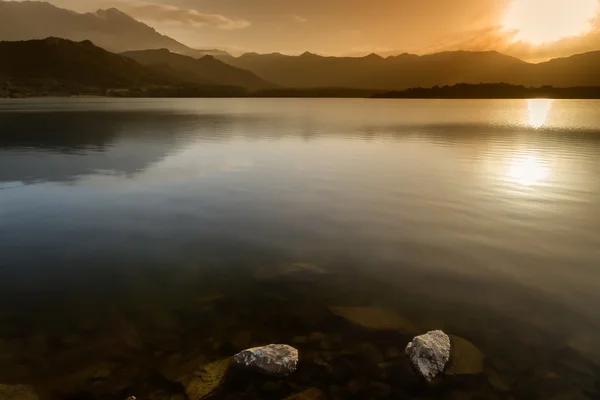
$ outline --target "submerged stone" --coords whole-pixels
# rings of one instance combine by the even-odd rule
[[[406,333],[412,333],[416,332],[416,327],[410,321],[396,313],[396,311],[382,308],[364,307],[329,307],[332,313],[345,319],[352,323],[368,329],[381,330],[391,330]]]
[[[415,372],[429,382],[430,382],[437,376],[444,371],[450,359],[450,355],[451,345],[449,336],[440,330],[435,331],[431,331],[423,335],[415,337],[407,346],[405,351]]]
[[[230,358],[228,359],[216,361],[203,366],[194,372],[194,376],[190,379],[186,379],[186,382],[184,382],[185,390],[189,400],[199,400],[204,399],[217,390],[224,381],[226,376],[226,373],[231,362]]]
[[[310,388],[302,392],[296,393],[282,400],[325,400],[326,398],[323,392],[317,388]]]
[[[495,371],[490,369],[486,371],[488,379],[489,384],[495,389],[500,392],[506,392],[510,391],[510,387],[506,384],[500,375]]]
[[[386,383],[382,382],[371,382],[369,386],[369,392],[372,398],[378,399],[381,398],[387,398],[392,395],[392,390],[391,386]]]
[[[308,338],[308,341],[313,342],[319,342],[323,341],[327,339],[327,335],[321,332],[314,332],[310,334]]]
[[[256,371],[271,376],[286,376],[292,373],[296,370],[298,359],[298,350],[288,345],[280,344],[272,344],[267,346],[253,348],[242,351],[234,356],[234,364],[240,367]]]
[[[261,385],[261,391],[268,392],[272,392],[280,390],[283,386],[283,381],[268,381]]]
[[[308,338],[305,336],[295,336],[292,340],[292,344],[304,344],[308,343]]]
[[[231,344],[235,347],[237,351],[239,351],[246,348],[251,344],[252,340],[252,332],[248,330],[243,330],[238,332],[233,336],[231,340]]]
[[[451,375],[473,375],[483,372],[483,367],[484,355],[473,343],[463,338],[452,335],[450,337],[452,345],[451,360],[446,371],[446,374]]]
[[[5,400],[39,400],[39,397],[31,386],[25,385],[12,385],[0,384],[0,399]]]
[[[360,347],[361,353],[368,363],[372,365],[376,365],[384,361],[384,357],[378,348],[374,345],[370,343],[362,343]]]
[[[385,357],[388,359],[394,359],[400,357],[401,353],[401,350],[397,347],[390,347],[386,350],[385,355]]]
[[[259,268],[254,274],[255,279],[265,280],[288,277],[289,276],[293,276],[300,274],[323,275],[329,273],[325,269],[313,264],[301,262],[286,264],[275,267],[267,267]]]
[[[600,336],[595,332],[591,332],[588,330],[583,330],[585,331],[578,332],[567,340],[567,346],[586,358],[592,360],[595,364],[600,365]]]

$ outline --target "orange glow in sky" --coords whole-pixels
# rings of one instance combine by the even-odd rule
[[[539,44],[558,41],[563,38],[582,35],[589,32],[592,27],[592,23],[598,11],[598,0],[512,0],[504,17],[502,25],[507,30],[516,32],[515,41],[521,41],[533,44]]]

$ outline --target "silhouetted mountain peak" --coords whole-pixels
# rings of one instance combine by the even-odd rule
[[[63,42],[71,42],[71,41],[64,39],[56,37],[50,37],[46,38],[41,40],[41,41],[48,45],[57,45]]]
[[[205,55],[209,55],[214,56],[220,58],[229,58],[233,57],[231,54],[223,50],[221,50],[214,48],[216,49],[197,49],[189,51],[184,52],[180,53],[193,58],[201,58],[205,56]]]
[[[116,8],[112,7],[113,8],[103,9],[98,9],[96,12],[97,15],[126,15]]]
[[[233,66],[222,61],[211,55],[206,55],[197,59],[192,57],[163,50],[142,50],[122,53],[125,56],[134,60],[143,65],[154,67],[161,71],[193,83],[243,87],[249,89],[256,89],[271,88],[275,86],[271,83],[246,70]]]
[[[92,41],[88,40],[81,41],[79,42],[57,37],[49,37],[35,41],[22,41],[21,43],[25,44],[30,43],[42,43],[47,46],[62,46],[66,45],[75,46],[81,46],[96,47]],[[10,41],[5,43],[11,43]]]
[[[89,40],[78,42],[54,37],[50,37],[42,40],[36,40],[13,42],[0,42],[0,59],[11,61],[7,63],[0,63],[0,76],[20,82],[31,82],[31,87],[37,87],[48,84],[49,90],[88,90],[85,88],[126,88],[138,85],[155,84],[161,85],[183,82],[146,68],[130,59],[109,52],[95,45]]]
[[[0,22],[1,40],[13,41],[39,39],[50,37],[61,37],[77,41],[89,39],[99,46],[112,51],[120,52],[129,50],[163,48],[168,48],[173,51],[184,52],[193,50],[171,38],[160,34],[153,28],[137,20],[125,13],[115,8],[103,9],[88,13],[79,13],[61,8],[45,2],[34,1],[30,2],[6,1],[0,1]]]
[[[240,58],[245,57],[252,57],[259,56],[260,54],[256,52],[247,52],[243,54],[240,57]]]
[[[370,54],[364,57],[364,59],[381,60],[385,59],[379,55],[375,53],[370,53]]]
[[[18,5],[22,7],[38,7],[55,8],[59,8],[54,5],[48,2],[42,1],[31,1],[27,0],[29,1],[3,1],[3,3],[7,4]]]
[[[147,50],[145,51],[152,52],[158,54],[170,54],[172,53],[169,49],[165,48],[162,48],[158,49],[153,49]]]
[[[600,51],[582,54],[563,59],[557,59],[541,64],[532,64],[496,51],[469,51],[461,50],[437,53],[420,56],[406,53],[386,58],[382,58],[376,54],[360,57],[325,57],[306,52],[299,56],[281,56],[252,54],[224,60],[232,65],[248,70],[262,77],[268,78],[278,85],[297,88],[308,88],[325,87],[387,90],[452,85],[461,83],[474,84],[503,82],[516,85],[537,86],[551,85],[564,87],[573,86],[600,86],[600,78],[597,73],[600,63]]]

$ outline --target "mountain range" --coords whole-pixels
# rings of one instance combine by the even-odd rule
[[[175,52],[187,53],[194,50],[175,40],[159,33],[153,28],[114,8],[106,10],[99,10],[93,13],[77,13],[73,11],[60,8],[46,2],[30,1],[0,1],[0,40],[9,41],[17,41],[58,37],[76,41],[91,40],[94,44],[113,52],[119,52],[137,50],[166,48]]]
[[[414,87],[430,87],[438,85],[453,85],[459,83],[493,83],[502,82],[516,85],[537,86],[550,85],[567,87],[574,86],[600,86],[600,51],[581,54],[537,64],[529,63],[494,51],[482,52],[454,51],[421,56],[410,54],[405,54],[384,58],[374,54],[364,57],[326,57],[306,52],[299,56],[288,56],[277,53],[264,55],[253,53],[245,54],[237,58],[231,57],[219,57],[224,61],[241,68],[248,70],[281,86],[301,88],[318,87],[348,87],[379,90],[398,90]]]
[[[73,83],[86,86],[126,87],[130,85],[145,84],[172,84],[174,80],[163,74],[142,66],[133,60],[109,52],[96,46],[91,41],[75,42],[58,38],[50,38],[43,40],[37,40],[18,42],[0,42],[0,77],[15,80],[53,80]]]
[[[167,66],[162,65],[158,68],[142,65],[131,58],[110,52],[94,45],[91,41],[75,42],[60,38],[49,38],[41,40],[10,42],[0,42],[0,97],[54,96],[61,95],[160,96],[201,97],[243,95],[247,92],[242,86],[228,83],[226,79],[220,80],[209,77],[202,79],[198,74],[192,79]],[[208,59],[190,60],[209,65],[215,72],[215,76],[221,76],[219,69],[227,70],[235,84],[237,69],[221,62],[207,55]],[[253,74],[242,70],[238,73],[244,77]]]
[[[181,87],[191,88],[236,87],[236,93],[262,91],[262,95],[284,93],[304,95],[311,93],[335,93],[342,88],[355,90],[342,93],[382,92],[417,87],[424,88],[456,84],[503,83],[536,87],[547,85],[558,87],[600,86],[600,51],[580,54],[536,64],[530,63],[493,51],[481,52],[455,51],[425,55],[403,54],[383,58],[375,53],[362,57],[328,57],[307,52],[296,57],[277,53],[267,54],[247,53],[237,57],[217,49],[194,49],[159,33],[154,29],[116,9],[102,10],[83,14],[60,8],[44,2],[30,2],[0,1],[0,40],[7,41],[0,44],[0,83],[18,81],[25,85],[44,80],[44,86],[52,81],[71,88],[90,86],[98,88]],[[329,89],[313,91],[316,87]]]
[[[130,58],[141,64],[183,80],[202,85],[229,85],[242,87],[251,90],[267,89],[275,87],[275,85],[259,77],[253,73],[230,65],[223,62],[210,55],[206,55],[200,58],[195,58],[171,52],[166,49],[160,49],[158,50],[148,50],[125,52],[121,55]]]

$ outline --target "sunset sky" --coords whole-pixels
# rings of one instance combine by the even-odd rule
[[[298,0],[50,0],[53,4],[81,12],[94,11],[100,8],[115,7],[190,46],[198,48],[215,47],[239,53],[249,51],[295,54],[307,51],[331,55],[361,55],[373,52],[385,55],[407,52],[422,54],[446,50],[495,50],[533,61],[600,49],[599,0]]]

